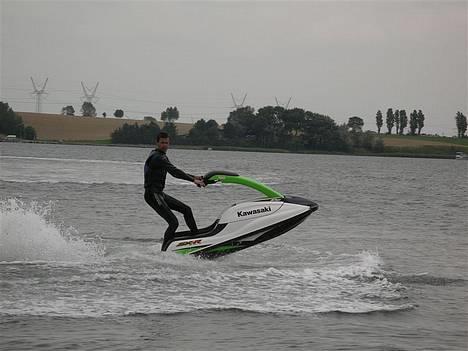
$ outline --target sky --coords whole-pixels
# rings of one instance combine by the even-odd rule
[[[6,101],[17,111],[35,111],[36,106],[30,76],[40,85],[48,78],[42,112],[59,113],[62,107],[71,104],[79,112],[83,94],[81,83],[93,88],[98,81],[96,108],[99,116],[105,111],[109,117],[117,109],[124,109],[126,117],[140,119],[147,115],[158,117],[168,106],[177,106],[180,112],[180,122],[194,122],[201,118],[212,119],[224,124],[233,106],[231,92],[239,104],[247,93],[245,104],[257,109],[267,105],[286,104],[291,97],[289,108],[298,107],[330,116],[339,124],[346,122],[350,116],[359,116],[365,121],[364,129],[376,130],[375,115],[380,108],[384,115],[388,108],[405,109],[408,115],[414,109],[421,109],[426,117],[423,132],[449,136],[456,135],[455,115],[458,110],[467,115],[468,90],[467,85],[467,28],[468,1],[274,1],[204,1],[167,2],[147,1],[18,1],[0,0],[0,101]]]

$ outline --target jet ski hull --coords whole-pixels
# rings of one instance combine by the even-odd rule
[[[310,214],[318,209],[318,205],[310,200],[297,197],[285,197],[281,199],[265,199],[237,204],[230,207],[210,226],[201,230],[198,236],[188,236],[189,232],[179,232],[173,241],[169,243],[167,251],[183,254],[188,254],[204,258],[211,259],[233,253],[272,239],[289,231],[304,221]]]

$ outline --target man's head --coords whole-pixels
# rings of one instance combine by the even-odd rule
[[[162,151],[165,152],[168,150],[169,146],[169,135],[165,132],[161,132],[157,135],[156,142],[157,148]]]

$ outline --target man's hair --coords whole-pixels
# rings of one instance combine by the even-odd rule
[[[164,132],[161,132],[157,135],[156,140],[158,142],[159,142],[161,138],[169,138],[169,137],[168,133]]]

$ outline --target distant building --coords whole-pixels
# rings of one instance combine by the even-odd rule
[[[18,139],[16,135],[7,135],[4,139],[4,141],[13,142],[18,141]]]

